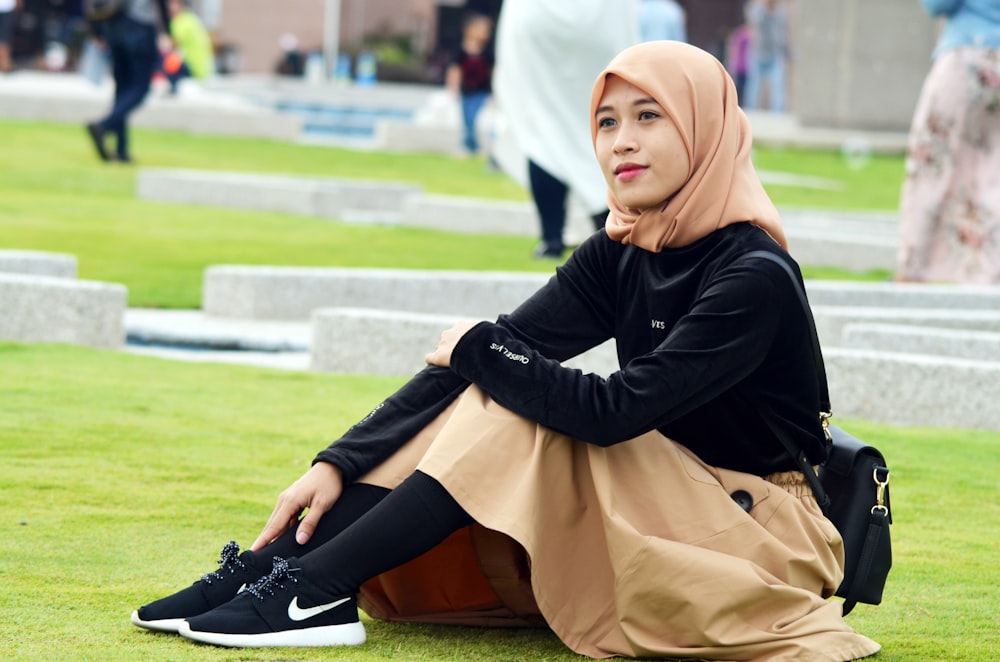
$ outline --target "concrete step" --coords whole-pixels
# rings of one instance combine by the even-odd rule
[[[995,414],[996,402],[1000,401],[1000,362],[855,349],[825,348],[824,354],[834,412],[837,416],[906,425],[961,427],[1000,430],[1000,419]],[[449,316],[353,308],[319,310],[314,313],[311,368],[319,371],[354,374],[411,375],[424,366],[423,358],[436,344],[441,332],[456,320]],[[618,369],[613,343],[607,343],[565,364],[570,367],[607,376]]]
[[[232,265],[217,265],[206,269],[203,284],[203,308],[207,314],[234,318],[302,320],[308,319],[313,310],[326,307],[359,307],[483,318],[490,318],[513,309],[548,280],[549,274],[490,272],[333,268],[264,267]]]
[[[67,278],[77,278],[77,258],[73,255],[40,251],[14,250],[0,250],[0,272],[27,274]]]
[[[41,342],[64,343],[104,348],[120,348],[125,338],[123,319],[127,298],[127,290],[123,285],[49,276],[0,273],[0,338],[22,342]]]
[[[983,310],[894,308],[812,306],[817,328],[822,347],[836,347],[842,345],[845,330],[849,325],[858,323],[903,325],[913,327],[925,327],[960,330],[1000,332],[1000,311]]]
[[[422,189],[414,184],[379,181],[349,180],[341,179],[175,169],[147,169],[140,170],[137,180],[137,196],[142,199],[189,204],[196,204],[261,211],[268,211],[341,220],[346,210],[351,210],[355,215],[360,211],[376,211],[395,212],[402,208],[404,198],[419,193]]]
[[[424,367],[424,358],[437,344],[442,332],[461,318],[452,315],[432,314],[360,308],[328,308],[315,311],[312,316],[311,368],[320,371],[352,374],[411,375]],[[589,372],[607,375],[618,368],[614,342],[610,341],[566,362],[567,366]]]
[[[1000,431],[1000,419],[997,415],[997,404],[1000,400],[1000,362],[842,348],[824,348],[824,355],[834,415],[899,425],[968,428]]]
[[[510,311],[547,281],[551,274],[530,273],[337,268],[216,265],[206,269],[203,285],[203,303],[206,313],[217,316],[257,319],[307,319],[312,310],[323,307],[361,307],[487,317]],[[824,313],[847,323],[853,314],[860,321],[894,322],[904,310],[927,310],[913,315],[931,320],[919,324],[926,325],[955,311],[988,313],[1000,309],[1000,287],[982,286],[929,285],[808,280],[806,284],[809,299],[814,309],[837,308]]]
[[[1000,287],[938,284],[920,284],[885,282],[861,282],[822,280],[808,280],[806,284],[808,298],[813,307],[821,306],[860,307],[899,309],[903,308],[953,310],[1000,310]]]
[[[841,345],[846,349],[854,349],[960,358],[981,361],[1000,362],[1000,333],[994,332],[884,324],[855,323],[845,325]]]

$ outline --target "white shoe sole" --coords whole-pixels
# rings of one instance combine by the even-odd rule
[[[193,631],[187,621],[182,621],[177,633],[190,640],[218,646],[243,648],[270,647],[307,647],[361,645],[366,641],[365,629],[360,621],[346,624],[291,630],[258,634],[233,634]]]
[[[160,632],[177,633],[181,625],[186,622],[182,619],[165,619],[150,621],[146,621],[140,618],[137,610],[132,613],[130,620],[133,625],[147,629]]]

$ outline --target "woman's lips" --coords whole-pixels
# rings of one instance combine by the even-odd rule
[[[647,167],[631,163],[626,163],[616,167],[614,172],[617,178],[621,181],[630,181],[636,178],[646,170]]]

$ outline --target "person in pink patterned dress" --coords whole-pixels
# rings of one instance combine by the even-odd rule
[[[995,184],[1000,165],[1000,0],[921,0],[930,14],[947,19],[934,53],[934,62],[924,84],[913,118],[900,205],[900,241],[896,281],[1000,284],[1000,188]]]

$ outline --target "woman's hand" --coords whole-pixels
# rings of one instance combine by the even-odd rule
[[[459,340],[473,327],[480,323],[476,321],[463,321],[457,323],[443,332],[435,350],[424,357],[427,364],[445,368],[449,368],[452,353]]]
[[[309,540],[322,516],[339,498],[343,490],[343,480],[340,470],[327,462],[317,462],[301,477],[279,495],[276,505],[266,525],[250,549],[256,552],[298,524],[296,540],[299,544],[304,544]],[[299,517],[307,508],[308,510],[300,522]]]

